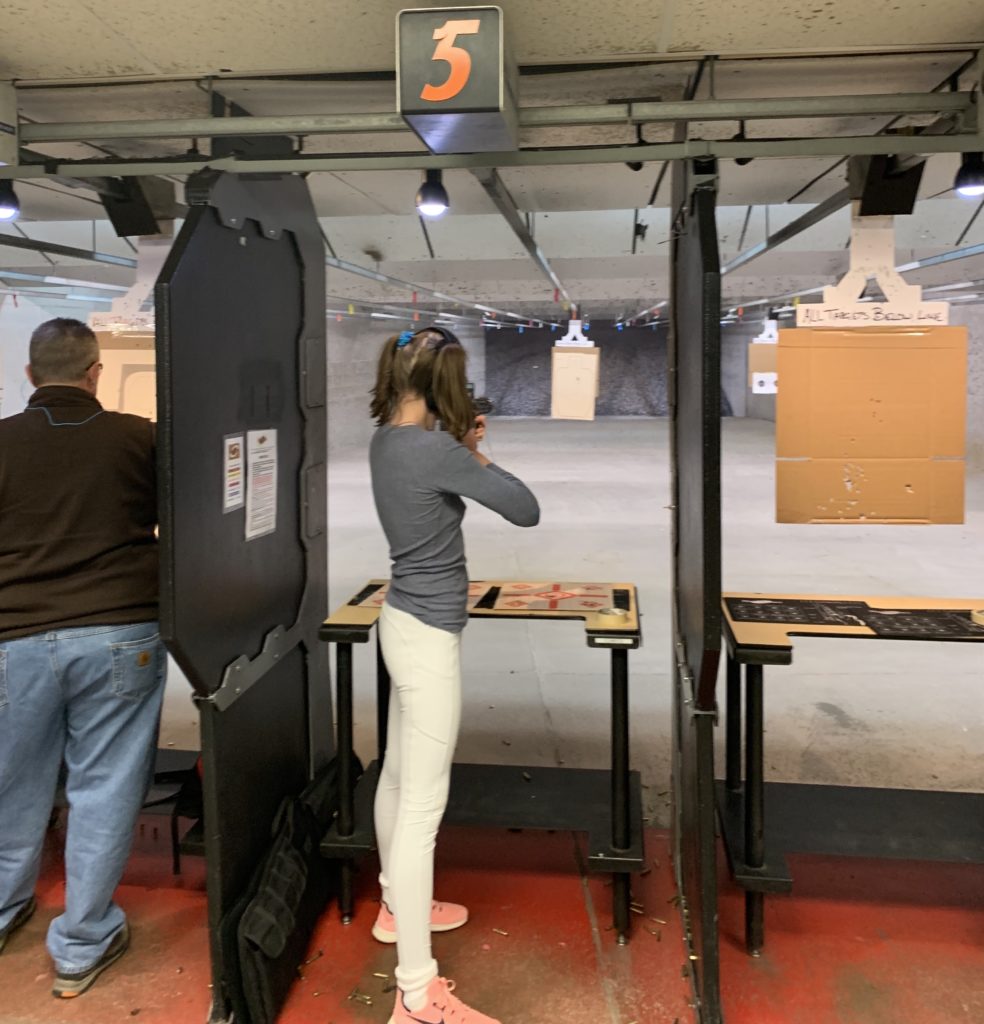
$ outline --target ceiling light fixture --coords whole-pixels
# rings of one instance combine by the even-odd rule
[[[984,155],[980,152],[969,152],[962,155],[961,167],[954,180],[954,189],[960,196],[972,198],[984,196]]]
[[[450,205],[448,194],[442,183],[442,173],[440,169],[427,169],[424,182],[416,194],[416,207],[420,214],[433,218],[441,216],[448,210]]]
[[[634,160],[626,162],[627,167],[634,172],[638,172],[642,170],[644,165],[643,161]],[[643,134],[642,123],[636,125],[636,131],[637,137],[636,146],[645,146],[646,144]]]
[[[736,141],[743,142],[747,140],[745,125],[745,121],[739,121],[739,130],[737,134],[733,136],[732,141]],[[754,158],[746,156],[747,157],[736,157],[734,163],[739,166],[746,166],[752,162]]]
[[[8,180],[0,181],[0,221],[12,221],[17,219],[20,214],[20,204],[14,190],[12,181]]]

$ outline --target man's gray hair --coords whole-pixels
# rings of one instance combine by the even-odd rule
[[[30,343],[30,368],[36,386],[53,383],[75,383],[81,381],[90,367],[99,360],[99,346],[94,332],[85,324],[77,320],[57,317],[42,324],[33,332]]]

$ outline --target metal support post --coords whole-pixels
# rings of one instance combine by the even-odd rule
[[[747,665],[746,670],[746,748],[745,823],[745,865],[752,869],[764,867],[765,858],[764,829],[764,751],[763,732],[764,718],[763,695],[763,669],[761,665]],[[746,942],[748,954],[759,957],[764,943],[764,893],[755,891],[746,891]]]
[[[1,81],[0,86],[0,165],[8,164],[12,165],[18,163],[19,152],[17,100],[15,87],[12,81]]]
[[[612,755],[612,845],[617,850],[627,850],[630,844],[628,679],[628,650],[614,648],[611,653]],[[613,877],[614,925],[619,944],[626,944],[629,933],[630,875],[625,872],[616,872]]]
[[[352,644],[339,642],[337,646],[336,658],[337,700],[337,747],[339,792],[338,835],[343,838],[352,836],[354,829],[353,732],[353,719]],[[341,879],[340,906],[343,923],[350,923],[353,913],[354,883],[354,862],[347,858],[341,862]]]
[[[729,792],[738,792],[741,787],[741,683],[742,667],[733,657],[729,656],[727,662],[726,753],[726,785]]]

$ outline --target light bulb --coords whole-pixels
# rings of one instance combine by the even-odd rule
[[[18,218],[20,214],[20,203],[14,191],[12,182],[8,181],[0,181],[0,221],[12,221]]]
[[[984,156],[979,152],[963,153],[961,165],[954,182],[954,190],[963,197],[974,198],[984,196]]]
[[[443,185],[441,171],[437,169],[426,170],[425,180],[418,191],[416,197],[416,208],[421,215],[433,218],[443,215],[448,209],[450,204],[448,194]]]

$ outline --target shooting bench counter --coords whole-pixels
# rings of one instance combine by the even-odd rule
[[[641,784],[639,772],[629,770],[628,653],[642,642],[636,586],[625,583],[565,583],[525,581],[471,581],[468,617],[485,619],[582,620],[588,647],[610,650],[611,718],[611,770],[596,770],[504,765],[454,764],[446,820],[449,824],[531,829],[582,831],[588,833],[588,862],[590,869],[613,874],[613,923],[619,942],[627,941],[630,928],[630,874],[644,869]],[[369,642],[385,599],[388,580],[374,579],[326,620],[319,633],[322,640],[336,645],[337,729],[340,800],[338,817],[320,845],[324,856],[342,861],[341,909],[344,920],[352,918],[354,861],[376,849],[371,807],[386,746],[390,680],[377,639],[377,721],[378,755],[357,780],[352,750],[353,680],[352,644]]]
[[[758,956],[764,943],[764,894],[791,891],[792,880],[784,858],[784,850],[826,854],[966,862],[984,862],[984,795],[764,782],[764,667],[792,664],[794,637],[971,643],[984,643],[984,600],[788,594],[724,593],[723,618],[727,655],[726,778],[717,783],[718,810],[732,877],[746,892],[746,945],[749,953]],[[742,693],[744,683],[745,774],[742,779]]]

